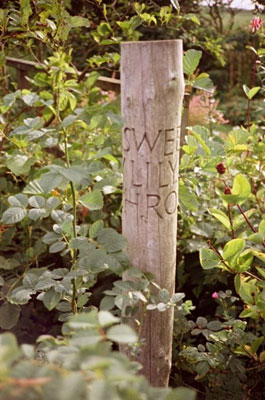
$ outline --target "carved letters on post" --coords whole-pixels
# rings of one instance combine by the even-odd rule
[[[124,198],[125,205],[135,206],[138,216],[147,220],[151,212],[155,212],[158,217],[163,219],[170,215],[175,213],[177,206],[177,191],[176,187],[178,176],[178,167],[177,152],[179,145],[180,127],[164,129],[158,130],[153,143],[149,141],[148,133],[144,132],[141,136],[137,135],[133,127],[125,127],[123,134],[123,157],[124,169],[130,177],[130,181],[125,189]],[[146,156],[143,162],[141,155],[142,150]],[[154,191],[154,182],[156,182],[157,191]],[[147,154],[151,155],[148,160]]]

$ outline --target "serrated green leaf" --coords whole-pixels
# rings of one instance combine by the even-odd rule
[[[34,157],[30,157],[30,158],[24,155],[14,155],[10,157],[9,157],[6,163],[7,167],[17,176],[23,175],[27,175],[29,173],[31,166],[35,163],[35,159]]]
[[[83,205],[85,207],[92,211],[93,210],[98,210],[102,209],[103,205],[104,205],[103,201],[103,197],[101,191],[97,189],[94,190],[84,195],[79,198],[79,203]]]
[[[32,207],[42,209],[40,208],[45,208],[45,203],[46,203],[44,198],[40,196],[34,196],[30,197],[28,201],[29,203]]]
[[[137,341],[138,339],[137,335],[133,329],[129,326],[124,324],[119,324],[109,328],[106,334],[107,338],[112,341],[120,343],[133,343]]]
[[[109,259],[108,256],[104,250],[98,249],[93,249],[89,251],[89,255],[84,257],[80,258],[79,263],[80,268],[87,270],[94,273],[98,273],[108,269],[108,263]]]
[[[190,126],[188,129],[191,134],[192,135],[194,136],[205,152],[207,156],[211,154],[211,150],[210,149],[206,143],[202,136],[203,133],[204,135],[207,130],[208,132],[207,128],[199,126],[194,126],[190,128]]]
[[[34,208],[34,209],[29,210],[28,217],[33,220],[36,221],[40,219],[40,220],[49,216],[50,212],[45,209]]]
[[[200,51],[193,49],[189,49],[185,54],[183,58],[183,69],[185,74],[189,76],[193,74],[198,66],[202,55],[202,51]]]
[[[100,303],[99,309],[101,310],[108,311],[112,310],[115,304],[114,301],[115,300],[113,296],[104,296]]]
[[[60,202],[60,199],[57,197],[53,196],[53,197],[48,198],[46,202],[46,208],[50,210],[54,210],[55,209],[59,206]]]
[[[17,323],[19,318],[20,312],[20,308],[19,306],[15,304],[11,304],[7,302],[3,304],[0,308],[0,328],[7,330],[12,329]]]
[[[12,207],[10,208],[9,208],[3,213],[1,221],[5,224],[13,224],[17,223],[21,221],[26,217],[27,213],[27,212],[24,208],[18,207]]]
[[[81,27],[88,27],[90,26],[90,22],[89,19],[81,17],[82,16],[70,16],[72,17],[68,17],[67,22],[72,27],[76,28]]]
[[[28,197],[25,195],[20,193],[14,196],[10,196],[8,197],[8,201],[11,206],[18,207],[26,207],[28,203]]]
[[[58,241],[54,243],[49,247],[49,253],[57,253],[63,250],[64,250],[67,245],[67,243],[62,241]]]
[[[67,321],[67,326],[76,331],[81,330],[90,330],[90,329],[99,327],[98,314],[96,310],[94,310],[87,313],[80,313],[72,317],[68,323]]]
[[[114,315],[107,311],[99,311],[98,316],[99,323],[101,327],[106,327],[117,323],[120,322],[120,318],[114,316]]]
[[[214,86],[212,80],[208,77],[202,77],[198,76],[193,82],[193,83],[192,87],[198,89],[206,91],[212,93],[214,89]]]
[[[183,204],[185,208],[191,211],[198,211],[198,209],[199,203],[198,203],[196,195],[190,191],[190,189],[186,186],[184,184],[180,183],[179,186],[179,201]]]
[[[61,299],[61,294],[56,292],[53,288],[50,288],[44,295],[42,298],[42,300],[46,308],[50,311],[53,309],[54,309]]]
[[[61,235],[56,234],[58,233],[53,232],[49,232],[43,236],[42,240],[45,244],[49,244],[48,245],[58,241],[60,238],[61,240]]]
[[[15,288],[8,297],[8,301],[12,303],[13,304],[17,304],[21,305],[29,303],[28,302],[31,298],[32,294],[35,292],[30,289],[25,289],[24,286],[20,286],[16,288]]]
[[[114,253],[119,251],[125,248],[127,243],[125,238],[120,234],[113,229],[111,228],[106,228],[101,230],[98,236],[97,240],[99,244],[103,245],[105,250],[110,253]]]
[[[99,221],[96,221],[90,226],[89,231],[89,237],[93,239],[97,237],[99,233],[104,227],[104,222],[101,220],[97,220]]]

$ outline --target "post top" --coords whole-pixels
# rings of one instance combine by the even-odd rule
[[[147,41],[149,40],[143,41],[132,41],[122,42],[121,44],[122,46],[129,45],[144,45],[149,44],[154,45],[159,44],[161,45],[162,43],[169,44],[180,44],[183,42],[182,39],[172,39],[168,40],[157,40]]]

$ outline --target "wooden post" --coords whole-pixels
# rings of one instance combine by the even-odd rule
[[[158,285],[173,294],[175,285],[176,251],[178,184],[179,141],[180,136],[182,103],[184,91],[184,84],[182,64],[182,40],[164,41],[129,42],[121,44],[121,83],[122,113],[125,122],[123,134],[124,189],[123,196],[123,235],[127,238],[128,244],[127,251],[132,265],[153,274]],[[143,373],[153,386],[167,386],[171,365],[173,321],[173,308],[165,312],[147,311],[141,331],[141,336],[146,341],[138,360],[143,366]]]

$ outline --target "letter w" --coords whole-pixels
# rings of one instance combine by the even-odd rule
[[[143,144],[145,141],[148,147],[150,152],[152,152],[156,145],[160,136],[163,131],[164,130],[159,130],[157,135],[153,143],[154,144],[151,144],[148,137],[146,131],[144,134],[140,142],[138,144],[136,139],[135,130],[134,132],[135,140],[137,151],[139,151],[143,145]]]

